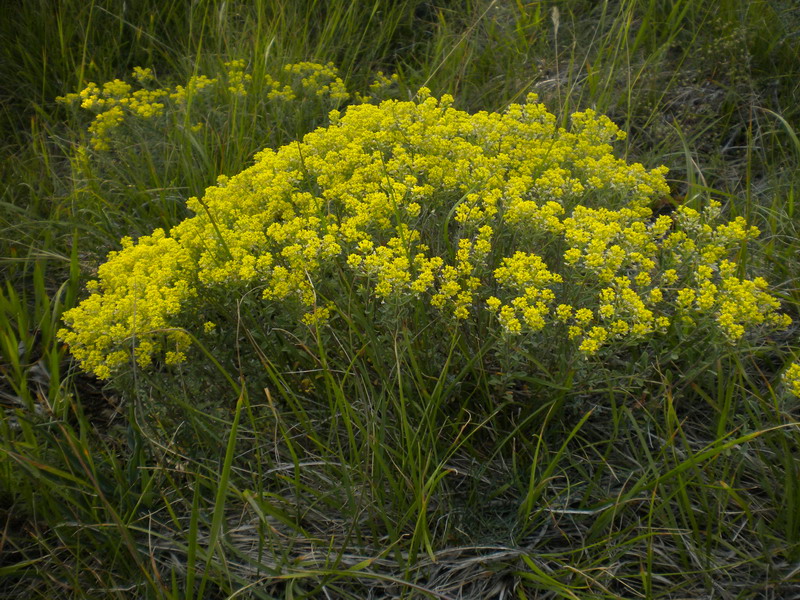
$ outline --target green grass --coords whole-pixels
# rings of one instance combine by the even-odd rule
[[[268,328],[245,292],[230,323],[239,333],[233,347],[203,349],[196,365],[171,374],[135,370],[108,385],[80,372],[55,336],[61,313],[82,298],[82,286],[124,235],[139,236],[183,219],[186,199],[249,165],[258,149],[283,145],[326,123],[329,106],[309,98],[281,108],[257,88],[243,100],[219,95],[202,108],[203,130],[192,132],[176,117],[165,130],[131,127],[111,153],[88,151],[87,115],[55,103],[55,97],[129,74],[134,66],[153,66],[161,85],[175,85],[195,74],[219,74],[225,61],[243,58],[252,74],[278,73],[285,64],[306,60],[336,63],[349,90],[367,90],[377,69],[401,76],[395,95],[410,99],[423,84],[469,111],[498,110],[534,91],[564,123],[570,112],[592,106],[630,133],[620,151],[629,161],[669,165],[673,202],[699,207],[711,197],[724,201],[727,216],[743,215],[763,232],[739,262],[769,280],[796,322],[800,317],[800,263],[797,259],[800,185],[800,12],[793,2],[611,0],[558,2],[442,1],[126,3],[58,1],[22,2],[0,22],[0,261],[4,278],[0,293],[0,597],[63,598],[665,598],[777,599],[800,597],[800,404],[783,389],[779,375],[800,353],[796,330],[711,353],[667,339],[590,369],[578,360],[538,361],[509,346],[506,364],[489,364],[474,341],[499,335],[486,325],[478,333],[449,328],[437,348],[417,343],[411,323],[387,331],[355,300],[337,339],[321,331],[310,346]],[[276,354],[260,352],[267,335]]]

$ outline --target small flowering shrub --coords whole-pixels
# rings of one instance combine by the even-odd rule
[[[96,114],[88,128],[91,147],[97,151],[109,151],[115,133],[128,119],[133,121],[154,120],[168,115],[181,114],[188,118],[187,106],[199,102],[211,92],[226,92],[230,95],[245,97],[253,86],[253,76],[246,71],[244,60],[235,60],[224,63],[225,71],[219,77],[211,78],[205,75],[193,75],[185,84],[172,87],[157,87],[152,69],[136,67],[131,75],[141,88],[134,91],[132,84],[118,79],[99,85],[90,82],[82,91],[57,98],[57,101],[67,104],[79,104],[81,108]],[[284,84],[269,75],[265,75],[264,82],[270,90],[268,97],[294,101],[298,94],[308,90],[320,97],[329,96],[336,102],[347,98],[348,94],[335,68],[311,63],[286,65],[285,72],[292,77]],[[194,130],[202,129],[202,121],[189,125]],[[300,78],[299,85],[292,85],[294,79]]]
[[[101,85],[89,83],[83,90],[57,98],[57,102],[77,106],[96,115],[88,128],[91,147],[96,151],[109,151],[115,138],[126,123],[153,122],[171,117],[174,121],[186,121],[191,131],[199,131],[215,103],[209,102],[211,95],[224,96],[227,103],[262,93],[267,100],[279,103],[293,103],[292,110],[297,111],[296,101],[316,101],[316,109],[330,110],[351,99],[361,103],[374,101],[378,97],[386,97],[388,89],[398,81],[397,75],[387,76],[378,71],[367,95],[349,92],[334,65],[305,62],[286,64],[278,75],[266,73],[260,81],[256,81],[242,59],[224,62],[224,71],[216,77],[193,75],[184,84],[171,87],[158,87],[152,69],[135,67],[132,74],[135,85],[116,78]],[[184,126],[183,122],[175,122],[168,126]]]
[[[568,131],[533,96],[501,113],[470,114],[453,108],[450,96],[437,100],[422,89],[419,102],[389,101],[351,106],[344,114],[330,112],[330,126],[311,132],[301,141],[259,153],[253,166],[207,190],[205,196],[188,201],[194,215],[167,231],[160,229],[135,241],[125,237],[120,251],[111,253],[88,288],[92,295],[64,315],[66,326],[59,334],[86,370],[106,379],[133,357],[142,368],[156,360],[171,364],[187,361],[191,335],[213,341],[219,318],[235,319],[237,297],[257,295],[256,311],[282,314],[298,334],[342,327],[355,303],[386,326],[403,319],[422,334],[432,322],[458,329],[487,322],[499,347],[515,339],[543,356],[563,352],[595,357],[665,335],[688,336],[701,329],[713,343],[730,343],[790,323],[763,277],[747,278],[733,258],[759,231],[741,219],[721,220],[719,203],[711,201],[702,211],[680,206],[673,216],[654,216],[649,206],[668,193],[663,166],[652,170],[614,157],[611,143],[625,135],[608,119],[589,110],[573,114]],[[339,94],[335,80],[312,68],[309,76],[332,87],[325,93]],[[271,84],[275,94],[290,94],[285,88]]]

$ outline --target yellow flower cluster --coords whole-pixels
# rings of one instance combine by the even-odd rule
[[[571,129],[561,128],[534,96],[499,113],[456,111],[448,95],[437,101],[423,88],[418,101],[352,105],[345,113],[331,112],[331,125],[307,134],[302,141],[259,153],[253,166],[231,178],[223,177],[200,198],[187,203],[195,215],[166,232],[158,231],[131,244],[130,240],[102,266],[89,298],[65,315],[66,328],[59,333],[85,368],[104,378],[133,354],[142,366],[160,351],[168,363],[183,359],[185,347],[177,329],[212,332],[215,326],[202,316],[202,298],[215,291],[259,289],[263,303],[277,303],[299,309],[298,325],[316,326],[351,303],[331,274],[344,273],[387,307],[412,303],[439,318],[465,321],[488,309],[506,335],[550,335],[589,356],[614,343],[633,342],[668,330],[674,321],[706,324],[732,342],[757,326],[783,327],[789,323],[762,279],[745,280],[729,257],[757,232],[739,220],[718,224],[719,205],[713,202],[705,211],[680,210],[675,218],[653,218],[648,205],[667,192],[663,167],[651,170],[613,157],[611,143],[624,135],[609,119],[587,111],[573,115]],[[293,75],[307,74],[305,65],[289,69]]]
[[[504,329],[510,333],[520,333],[524,323],[530,331],[539,331],[545,327],[550,305],[555,299],[555,294],[549,286],[563,281],[561,276],[550,272],[540,256],[518,251],[511,257],[503,258],[502,265],[494,271],[494,278],[500,286],[516,295],[504,306],[497,297],[492,296],[486,301],[491,311],[499,311],[499,320]]]
[[[154,77],[152,69],[139,67],[134,67],[132,75],[140,84],[144,84],[154,79]]]
[[[383,71],[378,71],[375,76],[375,78],[370,85],[370,91],[377,93],[395,84],[399,81],[399,76],[395,73],[390,76],[385,75]]]
[[[396,72],[390,76],[386,75],[383,71],[378,71],[375,75],[375,79],[369,84],[369,94],[363,94],[357,91],[354,95],[355,102],[359,103],[363,103],[387,99],[393,97],[392,92],[396,92],[399,81],[399,76]]]
[[[167,237],[162,229],[156,229],[152,235],[140,238],[135,245],[130,238],[122,239],[122,251],[109,253],[108,261],[99,267],[98,280],[90,282],[88,288],[93,294],[75,310],[77,314],[91,316],[83,321],[92,331],[62,331],[63,339],[77,352],[76,356],[101,378],[109,378],[112,370],[131,359],[131,351],[141,367],[150,365],[152,354],[159,348],[172,353],[167,359],[177,363],[189,345],[187,334],[176,330],[170,331],[170,321],[196,293],[188,278],[193,268],[190,253],[173,238]]]
[[[282,99],[288,101],[294,100],[307,94],[312,93],[319,97],[328,97],[337,102],[347,100],[350,96],[342,79],[333,63],[322,64],[310,62],[302,62],[285,65],[283,73],[289,77],[289,82],[285,78],[275,79],[269,74],[265,76],[265,82],[270,89],[268,99]]]
[[[194,75],[183,85],[177,85],[171,88],[145,87],[134,91],[131,85],[117,78],[100,86],[91,82],[79,93],[72,93],[56,98],[58,102],[69,104],[79,103],[81,108],[95,113],[95,117],[89,128],[91,147],[98,151],[109,151],[113,132],[124,123],[126,114],[143,120],[163,116],[168,101],[185,108],[200,93],[208,89],[222,89],[235,96],[247,96],[253,85],[253,76],[247,72],[245,61],[238,59],[224,63],[224,75],[218,78],[210,78],[205,75]],[[349,93],[332,62],[325,65],[308,62],[286,64],[280,81],[266,74],[265,81],[269,91],[266,97],[292,100],[309,95],[328,98],[336,104],[349,98]],[[131,77],[142,86],[149,86],[156,80],[150,68],[135,67]],[[196,131],[201,127],[196,124],[191,130]]]
[[[181,85],[176,85],[174,89],[170,92],[169,97],[179,105],[184,106],[201,91],[217,84],[219,80],[210,78],[204,75],[197,75],[191,77],[187,82],[185,86]]]
[[[800,363],[792,363],[785,372],[783,376],[784,383],[791,393],[796,397],[800,397]]]
[[[89,128],[92,148],[99,151],[106,151],[110,149],[110,141],[113,131],[124,123],[126,113],[142,119],[149,119],[163,115],[166,102],[171,98],[179,101],[186,97],[186,89],[178,85],[174,90],[158,88],[151,89],[143,88],[132,92],[132,85],[116,78],[100,87],[90,82],[82,91],[57,98],[58,102],[72,104],[79,101],[81,108],[97,113]],[[131,76],[141,85],[146,85],[154,80],[152,70],[139,67],[135,67]],[[193,77],[187,84],[187,89],[201,89],[207,85],[204,79]]]
[[[247,94],[247,90],[246,85],[249,85],[252,80],[252,76],[245,72],[245,61],[237,58],[236,60],[225,62],[224,65],[226,69],[227,87],[228,91],[233,94],[243,96]]]

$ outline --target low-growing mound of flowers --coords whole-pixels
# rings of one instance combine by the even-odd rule
[[[100,268],[89,297],[67,314],[61,336],[84,368],[105,379],[133,357],[144,367],[155,357],[169,364],[186,360],[191,334],[200,337],[214,331],[205,305],[207,297],[228,298],[234,313],[236,296],[258,290],[260,302],[297,315],[297,329],[333,326],[335,317],[364,296],[391,310],[414,305],[430,318],[463,323],[490,315],[505,336],[549,336],[587,356],[668,333],[681,336],[700,327],[730,343],[764,328],[786,327],[790,322],[763,278],[748,279],[733,258],[759,232],[739,218],[728,222],[720,219],[720,205],[712,201],[700,210],[680,206],[672,215],[655,217],[650,207],[669,192],[663,167],[650,170],[614,157],[611,143],[625,135],[610,120],[589,110],[573,114],[567,130],[533,96],[501,113],[469,113],[454,109],[448,95],[437,101],[422,89],[419,102],[390,101],[352,106],[343,115],[333,110],[330,125],[312,132],[301,141],[259,154],[253,166],[207,190],[204,198],[188,200],[194,215],[166,232],[159,229],[135,242],[127,238]]]

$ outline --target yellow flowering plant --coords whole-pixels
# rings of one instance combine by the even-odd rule
[[[334,65],[309,62],[287,64],[277,76],[265,74],[262,81],[256,81],[244,60],[234,59],[223,63],[223,70],[215,77],[199,74],[191,76],[185,83],[169,87],[158,87],[154,72],[149,68],[135,67],[131,75],[139,89],[135,89],[133,85],[118,78],[100,85],[90,82],[83,90],[56,98],[58,102],[77,106],[96,115],[88,127],[91,147],[97,151],[110,151],[114,143],[123,144],[127,141],[123,131],[126,123],[152,122],[161,118],[172,118],[175,122],[167,127],[189,127],[193,132],[202,129],[213,106],[218,106],[221,102],[208,102],[210,95],[224,96],[225,104],[231,105],[238,100],[263,93],[267,99],[282,102],[310,99],[314,100],[315,108],[334,108],[350,97],[345,85]]]
[[[526,340],[543,355],[568,354],[588,359],[667,335],[687,336],[700,327],[719,343],[735,344],[744,337],[790,324],[764,278],[747,279],[733,257],[759,231],[740,218],[724,222],[720,204],[711,200],[702,211],[680,206],[673,216],[654,216],[650,206],[669,192],[663,167],[652,169],[614,157],[612,143],[625,135],[611,120],[590,110],[572,114],[570,129],[563,129],[534,95],[500,113],[468,113],[454,108],[452,97],[433,98],[422,88],[416,101],[387,100],[379,104],[358,104],[330,114],[330,124],[276,150],[262,150],[251,167],[208,188],[204,196],[187,202],[194,215],[168,230],[159,229],[111,253],[88,288],[92,295],[66,314],[60,335],[84,369],[106,379],[132,358],[144,368],[156,360],[173,365],[186,361],[190,347],[188,332],[199,339],[218,335],[215,319],[235,314],[235,299],[247,295],[256,313],[280,314],[297,336],[342,326],[356,301],[384,327],[402,320],[423,333],[430,324],[465,330],[487,322],[498,347],[510,340]],[[325,93],[341,94],[328,71],[299,65],[286,72],[329,87]],[[246,79],[227,78],[229,86],[246,85]],[[430,327],[430,344],[436,344],[437,327]],[[290,93],[275,85],[276,94]]]

